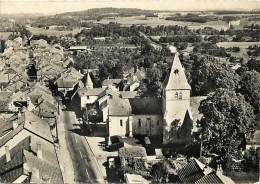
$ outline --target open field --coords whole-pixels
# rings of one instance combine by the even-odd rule
[[[60,37],[58,36],[66,35],[72,33],[70,34],[74,35],[80,32],[80,28],[79,30],[78,28],[71,31],[62,31],[52,30],[48,30],[41,28],[40,28],[31,27],[27,29],[32,32],[33,35],[42,35],[51,36],[55,36]],[[0,39],[7,40],[9,36],[12,32],[0,32]]]
[[[260,42],[218,42],[217,45],[218,47],[222,47],[226,48],[233,47],[248,48],[250,46],[256,45],[260,46]]]
[[[167,26],[172,25],[187,26],[191,29],[197,29],[207,27],[212,27],[219,30],[224,29],[225,31],[228,27],[228,24],[222,21],[212,21],[205,23],[186,22],[184,21],[176,21],[161,19],[163,18],[153,17],[145,18],[145,16],[134,16],[132,17],[116,17],[112,19],[110,17],[109,19],[105,18],[99,21],[92,21],[95,23],[101,23],[106,24],[110,22],[115,22],[120,24],[123,26],[130,26],[134,24],[139,25],[141,25],[155,27],[159,25],[162,25]]]
[[[76,33],[80,32],[80,28],[79,30],[78,28],[71,31],[62,31],[52,30],[48,30],[41,28],[29,27],[28,30],[32,32],[35,35],[40,35],[40,34],[48,36],[59,36],[66,35],[71,33],[73,35],[78,34]]]

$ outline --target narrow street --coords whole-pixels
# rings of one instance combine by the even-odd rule
[[[73,163],[75,182],[95,183],[100,182],[100,183],[104,183],[104,181],[102,175],[98,169],[97,165],[94,161],[94,156],[91,151],[89,146],[85,138],[81,133],[79,122],[78,122],[74,112],[72,111],[63,111],[63,121],[65,129],[65,137],[67,146]]]

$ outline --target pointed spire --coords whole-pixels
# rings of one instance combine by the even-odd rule
[[[89,70],[87,70],[87,74],[85,83],[85,87],[88,88],[93,88],[93,83],[91,78],[89,74]]]
[[[165,81],[164,82],[164,86],[166,90],[179,89],[185,89],[190,90],[191,88],[187,81],[186,75],[185,74],[184,69],[181,64],[178,54],[178,52],[176,52],[171,68],[169,75],[167,76]]]

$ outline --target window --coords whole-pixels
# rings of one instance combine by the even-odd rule
[[[175,99],[178,99],[178,92],[176,92],[175,95]]]
[[[157,124],[158,127],[160,123],[160,122],[158,119]]]
[[[182,92],[180,92],[179,95],[179,99],[182,99]]]
[[[141,119],[139,119],[138,122],[138,127],[141,127]]]
[[[120,126],[123,126],[123,121],[124,120],[120,119]]]

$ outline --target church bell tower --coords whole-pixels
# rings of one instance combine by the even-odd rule
[[[185,74],[184,69],[181,64],[180,60],[177,53],[176,53],[173,60],[170,72],[166,78],[163,84],[163,98],[162,96],[163,104],[163,118],[164,122],[163,139],[163,143],[166,144],[174,142],[180,143],[184,141],[184,143],[186,138],[181,136],[184,132],[180,132],[182,126],[186,123],[185,121],[190,121],[188,122],[192,127],[192,117],[190,109],[190,92],[191,88],[187,81]]]

